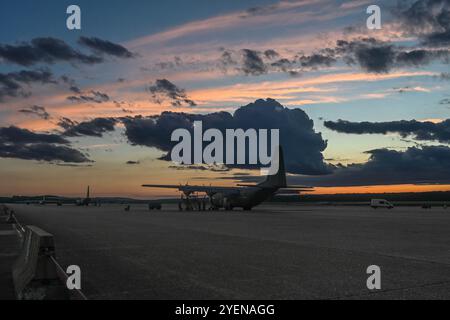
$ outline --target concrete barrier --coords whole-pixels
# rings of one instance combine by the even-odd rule
[[[70,298],[68,291],[64,284],[60,281],[54,261],[55,252],[54,239],[52,235],[37,227],[28,225],[25,229],[25,236],[22,249],[20,254],[12,269],[15,290],[17,298],[21,300],[64,300]]]

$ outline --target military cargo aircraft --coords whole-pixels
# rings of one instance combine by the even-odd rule
[[[303,191],[312,191],[313,187],[303,186],[287,186],[283,152],[281,148],[278,151],[279,170],[276,174],[267,176],[265,181],[255,185],[249,184],[239,184],[235,187],[205,186],[181,185],[169,185],[147,184],[141,185],[144,187],[177,189],[182,193],[179,205],[179,211],[185,210],[187,211],[196,210],[206,210],[206,205],[209,201],[209,209],[214,210],[222,208],[226,210],[232,210],[235,208],[241,208],[244,210],[250,210],[271,197],[281,190],[287,190],[300,192]],[[199,193],[204,194],[204,197],[199,197]]]
[[[89,206],[90,202],[91,204],[90,191],[90,186],[88,186],[87,189],[86,197],[84,199],[80,199],[76,201],[76,205],[79,206]]]

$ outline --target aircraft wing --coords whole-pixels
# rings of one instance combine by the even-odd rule
[[[223,193],[232,194],[239,194],[240,192],[240,188],[232,187],[225,187],[205,186],[183,185],[166,185],[148,184],[144,184],[143,187],[156,188],[161,188],[176,189],[183,192],[187,193],[191,192],[203,192],[209,194],[213,194],[221,192]]]
[[[207,194],[223,193],[228,194],[239,194],[241,190],[240,186],[241,187],[245,187],[262,188],[261,186],[249,184],[238,184],[237,187],[206,186],[184,185],[169,185],[149,184],[145,184],[141,187],[157,188],[176,189],[182,192],[186,193],[203,192]],[[302,192],[313,191],[313,187],[305,186],[288,186],[280,189],[280,191],[284,190],[294,192]]]
[[[306,189],[308,190],[302,189],[304,190],[294,189],[279,189],[276,194],[279,195],[298,195],[302,193],[309,192],[313,191],[314,190]]]
[[[314,189],[314,187],[312,186],[296,185],[289,185],[285,187],[282,188],[285,189]]]
[[[314,189],[314,187],[310,186],[303,186],[292,185],[288,186],[280,188],[280,190],[298,191],[313,191]],[[237,184],[237,186],[244,187],[253,187],[257,188],[261,186],[259,186],[254,184]]]

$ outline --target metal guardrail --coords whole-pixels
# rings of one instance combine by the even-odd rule
[[[21,225],[17,219],[16,215],[15,217],[14,211],[11,211],[10,216],[11,221],[12,219],[13,227],[18,234],[21,239],[22,242],[23,240],[26,232],[25,228]]]
[[[33,226],[28,226],[24,227],[18,220],[13,210],[8,208],[3,211],[9,215],[8,220],[11,223],[21,239],[22,245],[22,249],[16,262],[13,267],[13,277],[17,295],[19,299],[41,299],[42,297],[33,293],[23,294],[23,290],[31,283],[48,279],[45,283],[49,281],[54,286],[54,281],[60,281],[58,287],[63,288],[66,293],[61,295],[65,298],[69,297],[75,300],[88,300],[82,291],[78,289],[68,289],[67,284],[69,277],[57,260],[55,256],[55,248],[53,239],[53,235]],[[57,292],[53,289],[49,289],[50,294]],[[51,299],[58,299],[58,296],[52,296]]]
[[[14,211],[8,207],[4,205],[0,205],[0,213],[3,213],[4,216],[7,216],[6,222],[12,224],[14,229],[17,233],[21,240],[22,241],[23,241],[25,234],[26,231],[24,227],[18,221]]]

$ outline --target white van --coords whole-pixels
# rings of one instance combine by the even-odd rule
[[[370,206],[375,209],[380,208],[386,208],[391,209],[395,207],[391,204],[391,203],[386,200],[382,199],[372,199],[371,202]]]

